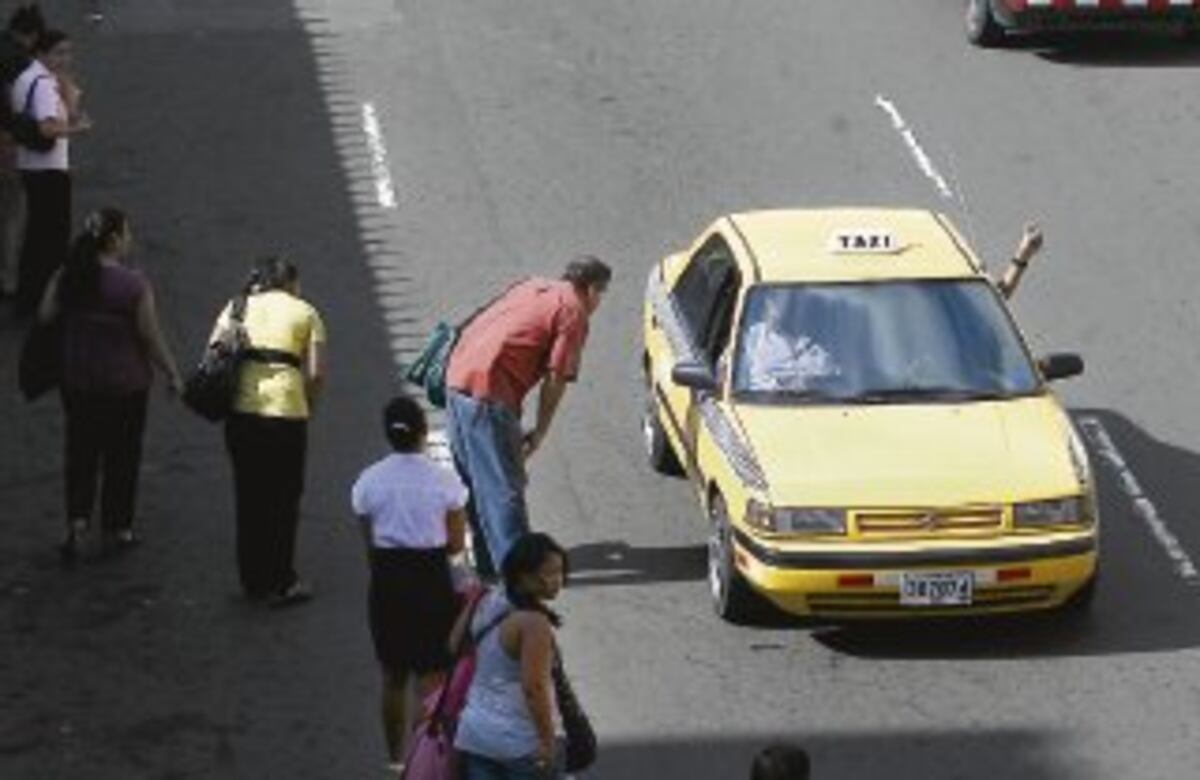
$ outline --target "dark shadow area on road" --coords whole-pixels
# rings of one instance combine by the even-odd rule
[[[153,392],[137,520],[146,544],[119,558],[86,557],[75,569],[61,569],[54,546],[62,534],[61,416],[54,396],[25,405],[17,395],[12,370],[22,328],[0,323],[0,532],[0,778],[366,778],[386,776],[376,721],[377,672],[366,627],[364,564],[345,504],[354,473],[382,450],[376,410],[394,389],[385,326],[378,314],[364,240],[378,233],[374,246],[391,237],[384,218],[355,211],[351,191],[371,182],[369,163],[338,152],[364,143],[350,120],[334,135],[322,82],[343,94],[333,109],[354,120],[361,103],[330,77],[334,64],[316,55],[332,34],[316,19],[300,20],[291,0],[207,0],[202,3],[114,4],[101,25],[89,25],[66,3],[46,3],[48,17],[71,32],[94,131],[72,143],[77,221],[97,206],[115,203],[130,213],[136,238],[132,261],[149,272],[167,336],[183,368],[195,361],[219,307],[241,286],[252,259],[265,252],[284,251],[300,264],[305,295],[320,309],[330,332],[331,381],[312,429],[297,562],[302,575],[314,582],[317,599],[297,609],[264,611],[230,597],[237,592],[231,482],[220,431]]]
[[[1093,469],[1098,481],[1102,534],[1099,589],[1090,610],[1082,614],[1051,612],[981,618],[851,624],[814,631],[814,639],[839,652],[867,658],[946,658],[950,659],[1073,656],[1165,651],[1200,647],[1200,588],[1182,579],[1133,506],[1133,501],[1110,464],[1098,453],[1095,441],[1087,441]],[[1098,410],[1076,410],[1071,413],[1082,433],[1088,420],[1099,421],[1152,503],[1190,555],[1200,550],[1200,529],[1192,522],[1200,478],[1200,455],[1160,442],[1116,412]]]
[[[579,776],[583,780],[741,780],[749,777],[753,758],[766,745],[779,741],[804,748],[810,755],[813,780],[872,780],[878,778],[919,778],[923,780],[1003,780],[1070,780],[1089,776],[1086,767],[1078,766],[1058,748],[1067,738],[1044,729],[1012,730],[965,730],[957,731],[923,731],[863,732],[834,735],[781,734],[743,737],[702,736],[640,741],[601,741],[599,762],[593,769]]]
[[[657,547],[635,547],[621,541],[607,541],[578,545],[568,550],[571,567],[571,587],[584,587],[607,585],[626,585],[705,580],[707,571],[707,554],[705,546]]]
[[[1200,44],[1196,40],[1163,33],[1110,32],[1068,33],[1055,32],[1030,34],[1013,38],[1010,47],[1022,51],[1033,51],[1039,57],[1051,63],[1084,67],[1128,67],[1132,68],[1175,67],[1200,67]]]

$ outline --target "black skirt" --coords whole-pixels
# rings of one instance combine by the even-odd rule
[[[377,658],[386,669],[395,673],[408,672],[425,673],[447,669],[452,660],[446,646],[461,601],[453,588],[446,549],[375,548],[371,554],[371,579],[368,603],[370,626]]]

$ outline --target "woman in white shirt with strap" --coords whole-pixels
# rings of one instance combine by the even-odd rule
[[[394,452],[364,470],[353,486],[351,499],[354,512],[360,518],[370,566],[369,617],[374,646],[384,674],[382,713],[385,737],[391,761],[396,766],[402,759],[409,730],[406,720],[407,682],[415,675],[417,695],[422,701],[440,682],[453,661],[448,652],[448,638],[462,603],[452,583],[450,557],[464,548],[468,492],[456,472],[433,461],[424,452],[428,429],[424,412],[414,399],[400,395],[386,405],[383,416],[385,434]]]
[[[15,79],[9,98],[13,113],[29,113],[37,123],[42,137],[54,140],[48,149],[40,150],[18,145],[16,163],[21,176],[26,198],[26,222],[19,263],[18,310],[29,314],[35,309],[51,275],[66,262],[72,227],[72,193],[69,158],[69,136],[90,129],[92,123],[80,108],[80,90],[71,72],[72,50],[70,38],[60,30],[44,30],[34,45],[34,61]]]

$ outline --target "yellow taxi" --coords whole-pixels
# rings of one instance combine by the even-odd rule
[[[1081,439],[1047,383],[1083,372],[1081,357],[1061,352],[1034,360],[1001,295],[963,238],[944,215],[920,210],[874,209],[763,210],[729,215],[715,221],[688,250],[664,258],[649,274],[644,307],[645,446],[651,466],[664,473],[685,473],[695,487],[711,528],[708,545],[709,585],[717,614],[735,623],[752,617],[762,596],[792,614],[846,618],[1005,612],[1088,604],[1095,589],[1099,528],[1092,471]]]

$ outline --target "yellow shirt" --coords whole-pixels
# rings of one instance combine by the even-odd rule
[[[326,339],[325,327],[315,308],[302,299],[280,289],[249,295],[243,321],[251,347],[281,350],[294,354],[306,365],[309,351],[313,344],[324,344]],[[268,417],[306,419],[310,413],[305,386],[305,372],[288,365],[248,360],[242,363],[239,391],[234,403],[234,411]],[[228,325],[230,310],[228,304],[218,320],[216,333]]]

